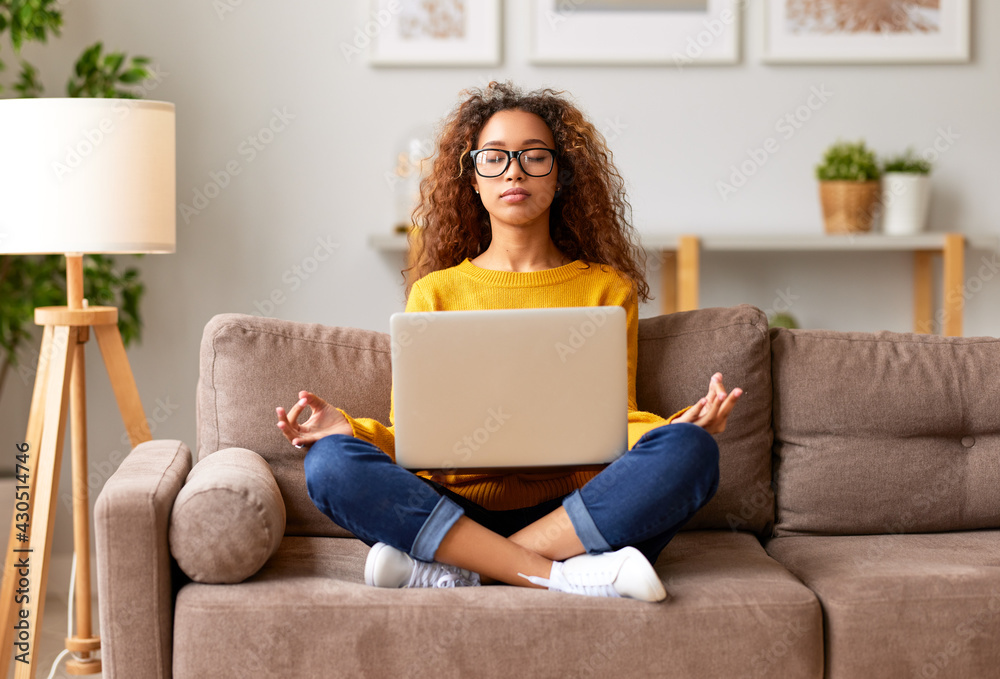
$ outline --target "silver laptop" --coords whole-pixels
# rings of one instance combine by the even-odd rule
[[[394,313],[390,319],[396,463],[413,470],[510,471],[524,468],[536,473],[551,468],[599,469],[627,450],[627,346],[625,310],[617,306]]]

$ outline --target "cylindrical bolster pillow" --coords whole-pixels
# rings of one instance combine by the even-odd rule
[[[205,583],[238,583],[256,573],[277,549],[284,534],[286,518],[285,507],[278,486],[266,461],[256,453],[243,448],[229,448],[208,455],[193,467],[172,508],[169,530],[170,551],[181,569],[194,581]]]

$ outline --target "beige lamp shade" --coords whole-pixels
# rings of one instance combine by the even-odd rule
[[[127,99],[41,98],[0,100],[0,253],[172,253],[176,244],[175,111],[173,103]]]

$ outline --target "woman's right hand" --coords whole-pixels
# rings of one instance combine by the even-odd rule
[[[287,439],[297,447],[305,447],[328,435],[335,434],[353,435],[352,427],[342,413],[319,397],[307,391],[300,391],[298,400],[287,413],[281,406],[276,408],[278,419],[277,425]],[[297,421],[300,414],[308,406],[312,412],[309,418],[301,424]]]

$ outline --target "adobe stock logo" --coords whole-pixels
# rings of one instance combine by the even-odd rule
[[[767,163],[771,157],[780,151],[782,145],[773,135],[764,139],[760,147],[746,149],[747,158],[738,165],[730,165],[731,172],[727,181],[716,180],[716,188],[723,201],[728,201],[732,195],[736,193],[749,182],[749,178],[757,174]],[[777,118],[773,128],[786,141],[790,141],[805,124],[833,98],[834,93],[823,84],[811,86],[810,93],[801,105]]]
[[[511,414],[503,410],[502,405],[488,410],[482,426],[476,428],[469,434],[463,436],[461,441],[456,442],[453,447],[453,451],[458,458],[464,462],[469,460],[474,452],[479,450],[491,438],[491,434],[496,433],[511,418]],[[454,468],[453,460],[447,460],[444,464],[444,468]]]
[[[371,13],[371,19],[362,26],[354,26],[352,43],[341,42],[339,46],[342,55],[349,64],[355,56],[360,56],[363,50],[370,46],[371,42],[391,23],[393,18],[402,11],[402,3],[398,0],[389,0],[385,7]]]
[[[585,312],[589,319],[570,329],[566,342],[557,342],[554,348],[562,363],[564,363],[580,349],[584,346],[586,340],[595,334],[598,328],[605,325],[610,311],[597,307],[589,309]]]
[[[253,302],[255,310],[249,313],[256,316],[271,316],[277,308],[288,300],[288,294],[299,290],[309,278],[319,270],[321,264],[330,260],[340,247],[339,243],[334,241],[331,236],[321,236],[316,239],[312,254],[303,258],[297,263],[285,270],[281,277],[284,286],[275,287],[264,297]]]
[[[119,119],[105,117],[94,127],[86,129],[81,132],[81,139],[74,144],[66,146],[63,161],[52,161],[52,168],[58,179],[62,180],[80,166],[86,158],[95,152],[114,131],[118,123],[129,115],[130,107],[120,104],[115,104],[112,109]]]
[[[392,360],[398,360],[402,352],[412,344],[413,340],[413,335],[418,335],[424,332],[429,325],[439,317],[435,312],[412,312],[406,315],[409,322],[408,329],[403,330],[399,333],[398,338],[391,339],[390,354]]]
[[[201,214],[232,182],[234,178],[242,172],[244,168],[255,160],[276,138],[280,133],[284,132],[297,115],[287,111],[287,107],[271,109],[273,114],[266,125],[262,126],[256,133],[249,135],[241,141],[236,150],[243,159],[230,159],[221,170],[208,172],[209,181],[201,187],[192,189],[192,199],[190,204],[178,203],[178,214],[183,219],[185,224],[190,224],[192,218]]]
[[[681,70],[687,65],[695,63],[725,32],[727,28],[735,22],[743,5],[747,4],[749,0],[737,0],[733,8],[724,9],[717,18],[711,17],[702,21],[703,29],[693,36],[689,35],[686,42],[683,54],[675,52],[672,57],[677,70]]]

